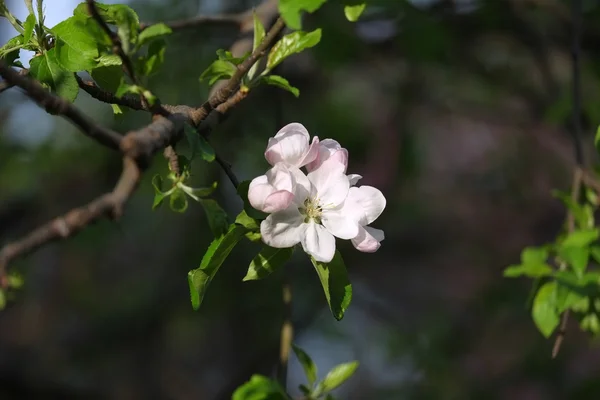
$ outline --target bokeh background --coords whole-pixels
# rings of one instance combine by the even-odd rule
[[[340,244],[354,288],[353,301],[344,319],[337,323],[329,312],[316,273],[300,251],[286,269],[293,283],[295,341],[317,361],[321,376],[334,365],[354,359],[361,363],[356,375],[336,393],[340,399],[485,399],[538,400],[600,398],[600,349],[571,322],[559,359],[550,360],[551,345],[535,329],[529,313],[530,281],[503,279],[502,268],[517,261],[521,248],[550,241],[561,228],[565,210],[551,194],[552,189],[568,190],[574,162],[571,128],[570,2],[559,0],[381,0],[372,2],[359,24],[346,22],[341,5],[333,0],[305,21],[305,29],[323,27],[323,41],[315,48],[285,62],[280,72],[302,91],[299,99],[268,86],[252,92],[212,134],[212,143],[243,180],[265,172],[264,147],[283,122],[301,121],[312,134],[336,139],[350,151],[349,172],[363,174],[363,183],[381,188],[389,203],[375,226],[385,230],[386,239],[377,254],[360,254],[347,243]],[[67,241],[49,245],[14,264],[26,282],[0,314],[0,399],[230,399],[232,391],[256,372],[272,376],[277,361],[282,310],[280,272],[263,281],[245,283],[241,281],[258,246],[246,242],[236,248],[211,285],[200,312],[191,310],[186,273],[197,266],[212,237],[200,205],[192,204],[185,215],[174,214],[166,207],[152,212],[152,174],[167,172],[166,161],[159,155],[118,223],[103,221]],[[0,95],[0,242],[11,241],[42,223],[111,189],[120,172],[120,156],[93,143],[64,121],[47,115],[15,88]],[[235,27],[211,24],[171,35],[164,68],[147,85],[165,104],[201,104],[210,89],[197,79],[219,48],[227,48],[239,37]],[[593,163],[592,134],[600,121],[600,3],[584,0],[583,65],[584,138],[588,163]],[[235,0],[156,0],[128,2],[145,22],[166,21],[202,14],[241,12],[260,2]],[[220,182],[216,198],[233,217],[243,205],[218,166],[197,161],[192,169],[196,186]],[[123,133],[148,122],[148,115],[133,111],[114,119],[110,107],[80,93],[76,104],[104,124]],[[49,27],[68,17],[78,2],[46,0]],[[298,363],[292,356],[288,384],[293,393],[304,377]],[[23,1],[5,1],[16,16],[26,18]],[[0,21],[0,44],[14,35],[5,19]]]

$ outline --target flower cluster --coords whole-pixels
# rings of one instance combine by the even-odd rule
[[[364,252],[375,252],[384,238],[384,231],[367,226],[379,217],[386,205],[386,200],[381,191],[370,186],[355,186],[361,175],[347,174],[348,151],[335,140],[325,139],[321,141],[315,136],[311,143],[309,134],[304,126],[298,123],[291,123],[282,128],[274,137],[269,139],[265,157],[272,167],[266,174],[253,179],[249,186],[248,200],[255,209],[271,214],[261,224],[260,229],[263,241],[269,246],[277,248],[288,248],[300,243],[305,252],[322,262],[331,262],[335,252],[335,237],[352,241],[355,248]],[[306,168],[307,174],[299,168]]]

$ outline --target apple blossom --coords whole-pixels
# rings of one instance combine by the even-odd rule
[[[310,136],[307,130],[302,124],[296,123],[290,123],[279,130],[275,137],[269,139],[265,155],[266,160],[273,166],[280,162],[288,166],[300,168],[313,161],[317,158],[319,150],[319,139],[316,135],[309,145]]]
[[[278,163],[265,174],[252,180],[249,186],[248,195],[248,199],[251,205],[256,209],[267,213],[271,213],[277,211],[287,208],[291,203],[294,197],[293,190],[295,183],[293,175],[282,163]]]

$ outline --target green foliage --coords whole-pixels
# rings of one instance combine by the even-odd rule
[[[205,211],[209,224],[209,226],[213,234],[217,238],[221,236],[227,231],[229,224],[227,213],[223,210],[215,200],[209,199],[199,199],[199,200]]]
[[[292,93],[295,97],[299,97],[299,89],[290,85],[288,81],[284,78],[280,76],[276,75],[268,75],[262,77],[262,81],[270,85],[276,86]]]
[[[28,16],[25,21],[24,26],[23,24],[24,28],[23,39],[24,43],[28,43],[31,40],[37,20],[36,21],[35,13],[34,15],[32,11]]]
[[[157,40],[153,40],[148,47],[145,57],[140,57],[138,60],[138,65],[142,65],[142,74],[146,76],[151,76],[157,73],[160,69],[163,64],[166,50],[166,42],[161,39]]]
[[[358,367],[359,363],[355,361],[351,362],[340,364],[336,366],[328,372],[324,379],[319,383],[318,383],[313,395],[314,397],[318,397],[324,393],[327,393],[337,388],[352,376],[355,372]]]
[[[79,91],[79,87],[73,74],[62,67],[57,59],[56,50],[53,49],[31,59],[30,64],[30,75],[41,82],[46,84],[60,96],[70,101],[74,101]]]
[[[168,35],[172,33],[172,29],[163,23],[157,23],[146,28],[140,33],[137,41],[137,45],[141,46],[148,43],[154,39],[161,38]]]
[[[311,13],[317,10],[324,4],[326,0],[279,0],[279,11],[287,26],[292,29],[301,29],[301,13],[304,11]]]
[[[296,345],[292,345],[292,348],[305,373],[309,386],[313,387],[316,381],[317,377],[318,369],[316,365],[311,358],[306,352]]]
[[[271,70],[288,57],[303,50],[317,45],[321,39],[321,29],[317,29],[311,32],[307,32],[297,31],[284,36],[274,45],[269,53],[267,61],[267,70]]]
[[[249,381],[237,388],[232,397],[232,400],[291,400],[291,396],[288,396],[278,382],[261,375],[253,375]]]
[[[268,276],[276,270],[282,267],[291,257],[293,253],[293,248],[273,248],[265,245],[263,248],[251,262],[246,275],[243,279],[243,281],[256,280],[262,279]]]
[[[265,35],[265,29],[262,23],[255,13],[253,13],[254,34],[253,39],[253,52],[262,41]],[[259,64],[257,61],[251,68],[248,73],[248,79],[252,79],[255,75]]]
[[[356,22],[359,19],[363,12],[366,7],[366,3],[362,3],[364,4],[360,4],[352,6],[349,5],[344,7],[344,13],[348,21],[352,22]]]
[[[26,43],[23,35],[18,35],[6,41],[8,42],[0,48],[0,57],[10,66],[17,66],[22,67],[22,63],[15,61],[20,57],[20,48],[26,48]]]
[[[333,315],[337,320],[341,320],[351,301],[352,295],[352,287],[347,274],[345,264],[338,250],[337,249],[334,257],[330,263],[324,263],[316,261],[311,256],[311,260],[316,270],[322,285],[329,306]]]
[[[559,315],[556,309],[556,296],[557,286],[556,282],[548,282],[539,289],[534,300],[532,310],[532,316],[535,323],[540,331],[545,337],[549,337],[558,325],[560,321]]]
[[[246,231],[241,225],[231,224],[226,234],[214,240],[209,247],[203,257],[199,268],[189,271],[188,276],[192,306],[194,310],[198,310],[201,304],[209,284],[214,277],[225,260]]]
[[[71,17],[55,26],[51,30],[56,39],[55,50],[58,61],[65,70],[72,72],[77,72],[94,68],[97,64],[96,59],[99,55],[97,44],[93,37],[86,33],[86,29],[85,20],[78,17]]]

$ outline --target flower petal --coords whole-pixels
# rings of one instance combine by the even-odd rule
[[[271,165],[281,162],[290,165],[300,167],[310,149],[309,146],[309,134],[305,127],[298,123],[292,123],[283,127],[274,137],[269,139],[267,148],[265,152],[265,157]]]
[[[248,199],[251,205],[256,209],[261,211],[265,208],[265,204],[267,197],[275,191],[272,185],[267,184],[269,183],[261,184],[252,184],[256,181],[265,176],[263,176],[256,178],[250,183],[248,194]]]
[[[308,178],[311,182],[313,186],[311,189],[311,196],[319,199],[321,205],[326,208],[332,208],[342,204],[347,197],[350,185],[348,179],[344,173],[345,166],[334,159],[328,159],[318,168],[308,174]]]
[[[331,261],[335,253],[335,239],[333,235],[326,230],[323,226],[312,221],[307,224],[307,226],[304,239],[302,241],[302,245],[305,252],[314,257],[315,260],[327,263]]]
[[[350,241],[358,251],[370,253],[374,252],[378,250],[381,244],[380,243],[384,238],[384,234],[382,230],[377,229],[369,227],[360,227],[358,235]]]
[[[324,210],[321,217],[322,224],[330,233],[339,238],[348,240],[356,237],[359,233],[359,226],[352,214],[347,214],[339,210]],[[347,207],[346,209],[341,209],[344,211],[348,211]]]
[[[319,144],[319,148],[317,156],[313,162],[309,163],[306,167],[309,172],[310,172],[318,168],[327,160],[332,157],[334,157],[346,167],[347,167],[348,157],[348,151],[344,148],[336,141],[332,139],[323,139]]]
[[[269,184],[273,186],[275,190],[286,190],[292,192],[294,185],[294,181],[293,176],[289,169],[282,163],[278,163],[266,173],[266,176]]]
[[[284,190],[279,190],[281,191],[276,191],[267,196],[264,202],[264,207],[260,210],[266,213],[273,213],[288,208],[292,202],[294,198],[294,194],[288,191]]]
[[[294,179],[294,191],[293,189],[294,197],[294,203],[299,206],[303,204],[306,199],[307,199],[311,192],[311,183],[305,174],[299,168],[293,167],[289,167],[289,171]]]
[[[306,154],[302,160],[301,160],[297,166],[298,167],[306,166],[307,165],[313,162],[318,158],[319,152],[319,144],[320,144],[318,136],[314,136],[311,144]]]
[[[303,240],[305,233],[308,224],[304,223],[304,219],[295,206],[292,206],[287,209],[270,214],[260,225],[260,229],[263,241],[269,246],[277,248],[284,248],[291,247]]]
[[[369,224],[376,220],[381,214],[385,208],[386,204],[386,200],[381,191],[371,186],[363,186],[359,187],[351,187],[348,196],[348,201],[357,203],[363,208],[363,214],[361,215],[359,223],[364,226]]]
[[[347,176],[349,180],[350,186],[355,186],[360,179],[362,179],[362,176],[357,174],[348,174]]]

